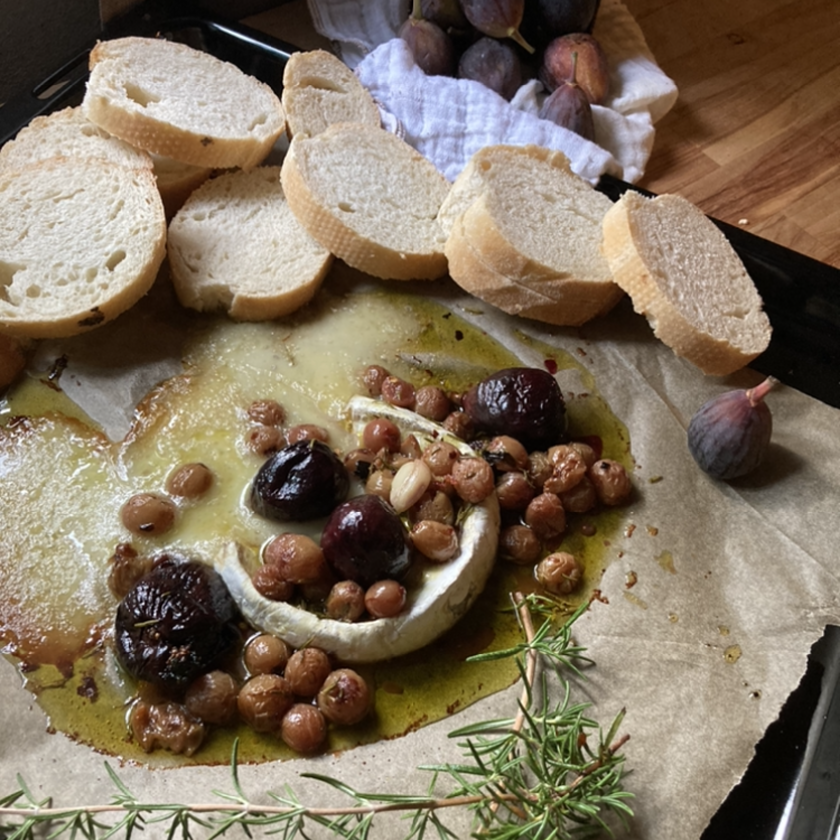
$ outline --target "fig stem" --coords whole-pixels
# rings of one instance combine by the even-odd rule
[[[419,21],[423,20],[421,0],[413,0],[411,17],[415,20]]]
[[[507,32],[508,37],[509,37],[526,50],[529,54],[534,54],[535,48],[526,41],[517,28],[511,27]]]
[[[778,384],[779,380],[772,376],[770,376],[761,383],[753,388],[746,391],[746,395],[752,406],[761,402],[770,390]]]

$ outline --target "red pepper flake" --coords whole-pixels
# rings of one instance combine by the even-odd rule
[[[544,360],[544,367],[550,374],[555,375],[558,370],[558,366],[556,360],[549,358]]]

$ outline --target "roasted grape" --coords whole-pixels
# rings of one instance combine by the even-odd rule
[[[338,725],[352,725],[361,721],[369,712],[372,699],[368,685],[358,673],[348,668],[341,668],[331,672],[325,681],[317,696],[317,705],[327,719]]]
[[[346,497],[349,489],[349,475],[343,463],[324,442],[316,440],[306,440],[283,447],[266,461],[257,473],[251,487],[251,507],[260,515],[279,521],[303,521],[328,515],[336,505]]]

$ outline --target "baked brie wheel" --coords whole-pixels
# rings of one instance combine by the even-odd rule
[[[321,648],[345,663],[370,663],[398,657],[424,647],[453,626],[467,611],[484,588],[495,562],[500,524],[499,506],[494,492],[482,502],[465,508],[460,518],[460,546],[455,557],[443,564],[427,564],[408,587],[407,603],[398,616],[350,623],[323,617],[290,603],[271,600],[261,595],[253,585],[250,572],[256,561],[242,545],[232,541],[219,544],[212,559],[247,622],[256,629],[279,637],[295,648],[314,646]],[[364,397],[355,397],[348,403],[348,412],[353,428],[359,435],[368,421],[378,417],[390,418],[405,434],[413,434],[423,448],[434,441],[444,439],[456,446],[463,455],[477,457],[468,445],[444,430],[442,426],[412,412]]]

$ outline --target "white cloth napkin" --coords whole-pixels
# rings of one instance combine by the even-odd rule
[[[610,95],[603,106],[593,106],[597,145],[536,116],[545,93],[539,81],[525,83],[510,103],[477,82],[425,75],[414,63],[409,50],[396,35],[407,14],[406,3],[399,0],[307,0],[316,30],[335,43],[341,57],[354,70],[380,106],[387,127],[394,129],[435,164],[450,181],[457,176],[477,149],[499,143],[518,145],[532,143],[562,150],[569,158],[573,170],[593,184],[603,172],[633,183],[642,176],[653,146],[654,124],[673,106],[677,96],[676,84],[659,69],[635,20],[620,0],[602,0],[593,33],[606,51],[610,67]]]

